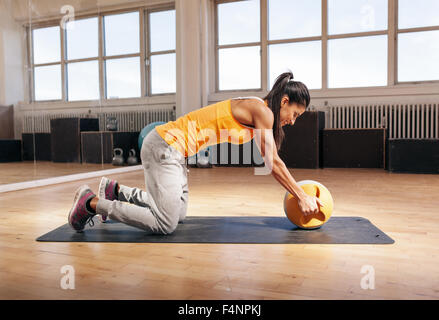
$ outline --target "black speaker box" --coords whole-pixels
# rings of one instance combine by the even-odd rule
[[[323,132],[323,167],[354,168],[384,168],[385,164],[385,151],[386,133],[385,129],[325,129]]]
[[[22,161],[21,140],[0,139],[0,162],[15,162]]]
[[[112,159],[112,137],[111,133],[107,132],[81,132],[82,163],[94,163],[98,164],[103,163],[111,163]]]
[[[99,119],[97,118],[81,118],[79,119],[80,127],[80,132],[86,132],[95,131],[99,131]]]
[[[435,139],[388,139],[387,165],[386,169],[392,172],[412,173],[439,174],[439,140]]]
[[[35,156],[35,160],[40,161],[51,161],[51,133],[23,133],[22,136],[23,160],[29,161],[33,161]],[[34,154],[34,139],[35,141],[35,147],[36,151]]]
[[[82,161],[88,163],[112,163],[113,151],[116,148],[122,148],[124,160],[126,162],[129,155],[129,150],[134,149],[140,164],[140,154],[138,146],[138,142],[139,132],[119,132],[108,131],[104,132],[81,132],[82,152]]]
[[[294,168],[318,168],[321,166],[322,158],[321,142],[322,136],[322,131],[325,125],[325,119],[324,112],[316,111],[307,111],[298,118],[293,126],[284,126],[285,138],[279,152],[279,156],[285,163],[287,167]]]
[[[81,140],[80,131],[99,131],[99,119],[87,118],[82,119],[78,118],[59,118],[50,120],[51,128],[51,157],[53,162],[81,162]]]

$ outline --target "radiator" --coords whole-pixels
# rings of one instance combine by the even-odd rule
[[[395,105],[336,106],[330,106],[326,111],[326,119],[325,124],[326,128],[348,129],[359,128],[363,129],[370,128],[388,128],[388,137],[392,139],[439,139],[439,104],[397,104]]]
[[[106,131],[106,121],[107,117],[116,117],[117,123],[118,131],[131,132],[137,132],[144,128],[147,124],[158,121],[166,122],[175,120],[176,116],[174,109],[150,109],[152,110],[141,111],[119,112],[103,112],[92,115],[85,113],[72,113],[52,114],[24,115],[23,120],[23,126],[22,133],[50,133],[50,120],[57,118],[99,118],[100,131]]]

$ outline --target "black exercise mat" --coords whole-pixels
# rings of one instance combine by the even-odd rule
[[[333,217],[319,229],[311,230],[300,230],[285,217],[232,217],[187,217],[184,222],[179,224],[176,230],[170,235],[151,235],[139,229],[114,221],[103,223],[97,221],[94,227],[86,226],[84,232],[80,233],[75,232],[68,224],[62,226],[38,238],[37,241],[65,242],[120,242],[143,243],[225,243],[290,244],[391,244],[395,241],[381,231],[368,220],[360,217]]]

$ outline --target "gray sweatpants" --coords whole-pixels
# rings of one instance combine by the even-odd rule
[[[141,159],[145,177],[146,191],[137,188],[133,188],[119,184],[120,188],[118,200],[111,201],[104,199],[99,199],[97,206],[97,214],[107,213],[109,218],[144,230],[149,233],[160,234],[169,234],[175,230],[179,222],[183,221],[186,216],[188,197],[187,169],[184,156],[178,151],[163,140],[156,130],[152,130],[144,139],[141,151]]]

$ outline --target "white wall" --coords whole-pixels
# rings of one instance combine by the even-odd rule
[[[23,63],[25,60],[25,33],[20,23],[15,20],[13,16],[13,0],[0,0],[0,105],[14,105],[13,110],[14,124],[13,126],[15,138],[20,138],[21,126],[20,112],[17,103],[25,99],[25,66]]]
[[[23,62],[23,54],[24,56],[23,43],[24,33],[19,23],[16,22],[12,16],[12,0],[1,0],[0,3],[0,104],[7,105],[15,104],[19,101],[23,100],[24,96],[24,84],[23,73],[24,69]]]

